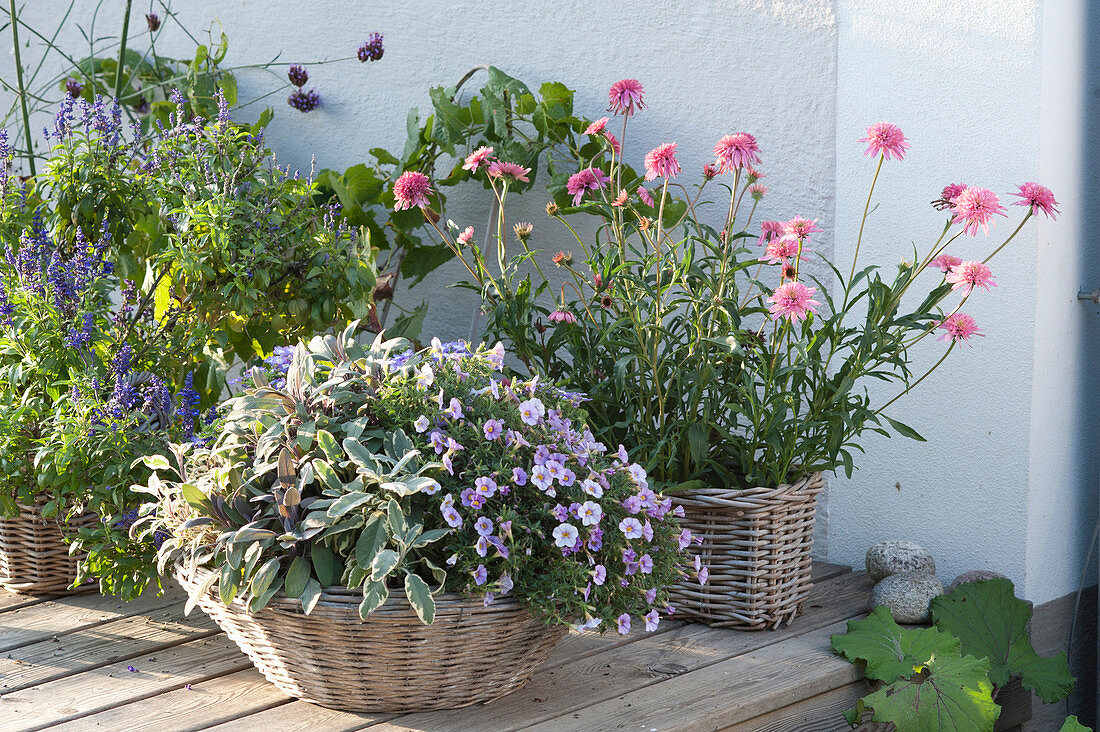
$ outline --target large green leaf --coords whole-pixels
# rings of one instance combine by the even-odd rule
[[[1092,732],[1092,728],[1086,726],[1079,722],[1078,718],[1074,715],[1067,718],[1060,730],[1060,732]]]
[[[285,583],[285,588],[286,594],[290,597],[299,597],[305,589],[310,576],[310,563],[303,557],[296,557],[292,562],[286,576]]]
[[[384,549],[376,555],[371,565],[371,580],[377,582],[384,581],[386,577],[394,571],[401,557],[393,550]]]
[[[366,620],[369,615],[384,604],[388,598],[388,591],[385,582],[376,582],[368,580],[363,586],[363,594],[364,598],[359,607],[359,613],[361,618]]]
[[[434,622],[435,604],[429,587],[425,581],[416,574],[410,573],[405,576],[405,591],[407,598],[420,620],[425,624],[429,625]]]
[[[902,628],[894,621],[888,608],[879,605],[864,620],[848,621],[846,634],[831,636],[832,647],[851,661],[863,661],[867,663],[866,674],[868,678],[888,682],[910,677],[932,658],[939,656],[959,656],[961,642],[950,634],[934,628]]]
[[[382,549],[389,537],[387,522],[382,514],[375,514],[368,520],[356,542],[355,549],[356,561],[361,568],[369,569],[378,553]]]
[[[935,598],[930,606],[935,625],[959,637],[963,652],[990,660],[990,680],[996,687],[1003,687],[1015,676],[1020,676],[1024,687],[1035,692],[1047,704],[1065,698],[1071,692],[1074,681],[1063,653],[1055,657],[1041,657],[1035,651],[1026,632],[1032,612],[1027,603],[1015,597],[1012,582],[995,577],[989,580],[965,583],[948,595]]]
[[[948,654],[931,658],[913,678],[896,681],[863,698],[857,706],[857,713],[861,713],[863,708],[872,708],[875,722],[894,722],[898,732],[992,732],[1001,708],[992,700],[992,687],[988,679],[989,663],[983,659]]]

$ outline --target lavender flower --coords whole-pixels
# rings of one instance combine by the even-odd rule
[[[361,62],[374,61],[380,60],[384,55],[383,35],[378,32],[374,32],[358,47],[358,57]]]
[[[306,114],[320,106],[320,98],[318,94],[315,90],[304,91],[301,89],[296,89],[287,99],[287,103],[294,108]]]
[[[185,379],[185,384],[179,395],[180,404],[179,408],[179,412],[186,436],[189,438],[194,435],[195,418],[201,416],[198,407],[200,396],[193,386],[193,373],[188,373]]]

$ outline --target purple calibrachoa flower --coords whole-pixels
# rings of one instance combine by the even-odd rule
[[[585,501],[580,507],[577,513],[583,525],[588,526],[597,525],[602,518],[603,513],[602,508],[599,504],[592,501]]]
[[[455,420],[461,420],[464,416],[463,407],[460,401],[456,398],[451,398],[448,407],[444,410],[444,414]]]
[[[476,570],[472,573],[475,583],[479,586],[486,583],[488,575],[487,570],[483,564],[478,564]]]
[[[569,517],[569,512],[567,508],[561,504],[557,504],[551,511],[551,514],[557,521],[562,522],[566,521]]]
[[[503,433],[503,427],[500,421],[495,419],[488,419],[483,426],[483,433],[486,439],[491,440],[499,440]]]
[[[526,484],[529,476],[523,468],[517,467],[512,470],[513,478],[513,482],[518,486],[522,486]]]
[[[532,470],[530,474],[531,483],[541,490],[546,491],[552,490],[553,479],[545,467],[537,464]]]
[[[426,416],[422,415],[414,422],[414,427],[417,433],[422,433],[428,430],[430,425],[429,421]]]
[[[651,556],[648,553],[641,556],[638,561],[640,571],[644,574],[650,574],[653,569],[653,561]]]
[[[575,526],[568,523],[562,523],[554,529],[553,534],[555,541],[555,545],[562,548],[572,548],[579,537],[579,533]]]
[[[521,420],[524,424],[531,426],[538,424],[539,420],[542,415],[538,412],[543,403],[536,399],[532,399],[523,402],[518,406]]]
[[[641,522],[635,518],[629,517],[620,521],[618,528],[621,530],[627,539],[636,539],[643,537],[643,530]]]
[[[602,586],[606,579],[607,574],[606,569],[602,564],[597,564],[593,570],[593,582],[598,586]]]
[[[644,594],[647,604],[652,605],[655,601],[657,592],[657,588],[652,588],[645,591]]]
[[[624,635],[629,634],[631,627],[631,619],[629,613],[624,613],[617,618],[617,627],[619,634]]]
[[[678,548],[681,550],[685,549],[692,542],[692,534],[690,530],[686,528],[682,530],[678,540]]]
[[[582,487],[585,493],[598,499],[602,497],[603,493],[603,488],[597,481],[587,478],[582,481]]]
[[[462,524],[462,520],[461,516],[453,506],[444,506],[442,510],[442,516],[448,525],[453,528],[459,528]]]
[[[657,628],[660,620],[658,612],[656,610],[652,610],[644,616],[645,620],[645,630],[649,632],[654,632]]]
[[[437,431],[432,431],[429,436],[430,442],[437,455],[443,453],[446,449],[446,440],[441,432]]]
[[[475,488],[476,492],[488,498],[493,496],[496,492],[498,487],[495,481],[489,477],[484,476],[476,478],[475,482]]]

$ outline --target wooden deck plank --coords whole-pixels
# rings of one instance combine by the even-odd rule
[[[859,699],[871,692],[870,685],[863,679],[856,682],[795,703],[752,719],[723,728],[721,732],[790,732],[794,730],[801,732],[845,732],[850,729],[843,716],[844,712],[854,706]]]
[[[54,599],[58,596],[52,595],[48,595],[40,596],[19,594],[0,589],[0,613],[22,607],[25,607]]]
[[[312,732],[320,730],[327,732],[353,732],[367,728],[376,723],[391,719],[397,715],[375,714],[354,714],[326,708],[300,701],[290,701],[290,703],[262,712],[243,717],[208,728],[210,732],[293,732]]]
[[[82,732],[94,730],[112,730],[172,732],[186,730],[204,730],[223,723],[232,724],[238,717],[280,708],[293,701],[280,692],[253,668],[190,685],[191,689],[181,688],[48,728],[53,732]],[[269,723],[268,730],[283,727],[282,723]]]
[[[662,634],[644,634],[631,644],[588,656],[568,664],[539,669],[527,686],[492,704],[445,712],[434,712],[405,715],[370,728],[372,732],[422,731],[437,730],[448,732],[494,730],[517,730],[612,699],[617,694],[632,692],[648,695],[652,686],[662,687],[672,680],[650,670],[665,664],[678,664],[685,674],[774,645],[864,612],[871,583],[864,573],[847,573],[819,584],[808,599],[805,614],[791,626],[780,630],[749,632],[714,629],[695,624],[685,625]]]
[[[859,668],[829,651],[829,636],[845,631],[845,622],[837,622],[667,680],[651,688],[642,688],[526,728],[534,732],[598,732],[606,730],[656,730],[683,732],[710,732],[757,717],[762,710],[778,709],[856,682],[862,677]]]
[[[166,648],[219,633],[217,626],[200,611],[184,619],[182,601],[168,607],[79,630],[59,637],[33,643],[8,652],[0,661],[0,695],[93,669],[99,666],[137,657],[142,663]]]
[[[167,649],[157,654],[157,662],[130,663],[122,661],[0,697],[0,732],[15,730],[30,732],[168,692],[252,667],[251,662],[224,634],[212,638],[194,641]],[[128,672],[127,665],[134,665],[136,672]]]
[[[144,596],[126,604],[115,597],[104,597],[89,592],[76,595],[64,597],[0,613],[0,653],[8,651],[46,639],[60,636],[123,618],[136,616],[183,602],[178,592],[158,598],[154,595]]]

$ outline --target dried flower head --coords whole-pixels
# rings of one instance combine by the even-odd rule
[[[359,46],[357,55],[361,62],[374,61],[380,60],[384,55],[383,35],[378,32],[374,32]]]
[[[609,295],[604,294],[600,299],[600,307],[606,310],[612,307],[614,302],[613,298]]]
[[[514,225],[513,229],[517,238],[522,244],[526,244],[532,234],[533,226],[530,222],[519,222]]]
[[[66,80],[65,85],[66,91],[69,96],[74,99],[79,98],[83,90],[83,85],[76,80],[71,78]]]
[[[304,67],[300,65],[294,64],[288,68],[287,76],[290,83],[297,87],[302,87],[308,81],[309,77],[308,73]]]
[[[147,22],[148,31],[155,32],[161,27],[161,21],[157,13],[148,13],[144,15]]]
[[[287,103],[292,107],[304,113],[312,111],[320,105],[320,98],[317,92],[314,90],[305,91],[299,88],[294,91],[287,99]]]

